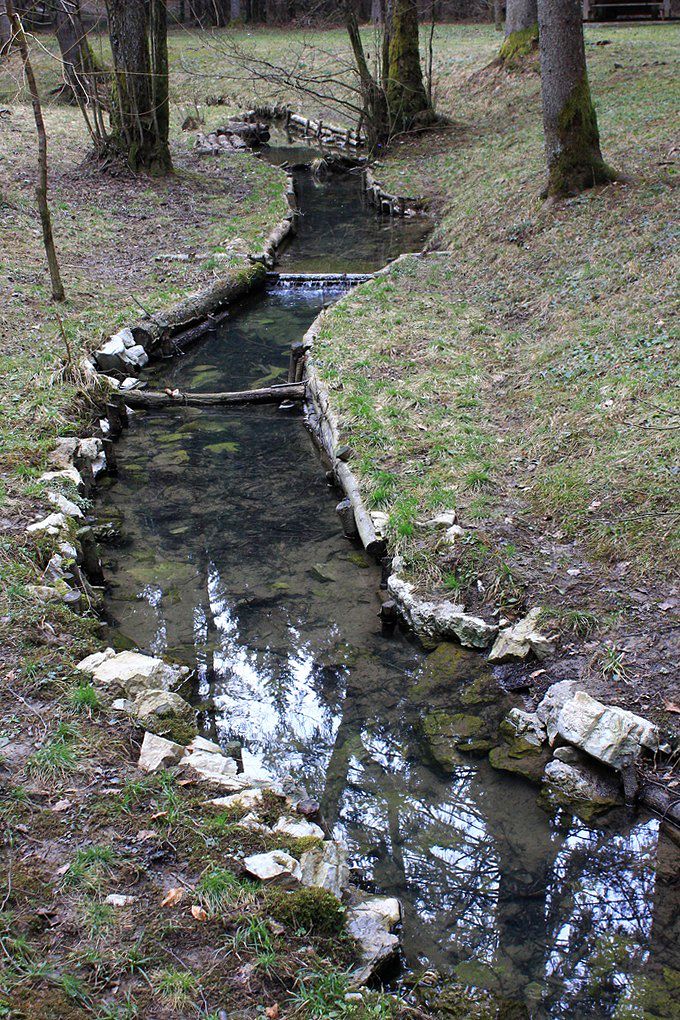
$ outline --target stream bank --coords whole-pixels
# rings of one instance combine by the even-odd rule
[[[109,555],[115,578],[109,605],[119,633],[138,647],[198,666],[198,695],[207,733],[224,745],[238,741],[245,767],[264,777],[293,771],[319,799],[326,822],[351,848],[352,858],[375,889],[398,893],[404,904],[404,944],[410,966],[420,961],[475,985],[526,1003],[527,987],[540,984],[540,1002],[530,1006],[554,1017],[589,1001],[587,969],[577,982],[545,981],[543,944],[549,935],[538,924],[528,937],[509,926],[499,932],[495,918],[498,889],[488,870],[489,853],[497,858],[498,882],[511,884],[512,917],[522,910],[524,883],[547,890],[572,856],[585,858],[612,883],[620,868],[637,889],[642,876],[630,874],[620,855],[636,853],[642,839],[649,841],[643,874],[661,835],[655,819],[593,826],[563,817],[562,837],[528,791],[464,753],[479,751],[480,705],[510,706],[475,655],[455,650],[438,679],[427,681],[429,659],[398,633],[388,640],[374,619],[376,579],[369,560],[357,558],[340,534],[321,474],[297,421],[267,411],[252,417],[208,416],[177,408],[170,433],[167,416],[156,421],[149,415],[125,444],[120,471],[107,502],[119,511],[114,526],[125,543]],[[158,377],[170,388],[254,385],[283,375],[290,342],[328,295],[272,290],[264,302],[246,303],[241,314]],[[625,940],[634,966],[645,962],[649,924],[636,929],[602,903],[590,952],[613,924]],[[323,238],[303,216],[309,248],[303,247],[299,263],[319,269]],[[529,845],[539,851],[524,877],[513,878],[515,857],[528,866]],[[569,940],[555,949],[566,967],[576,945]],[[614,996],[630,995],[636,984],[632,973]],[[511,790],[514,804],[511,829],[503,807]],[[601,843],[612,856],[610,872],[596,849]],[[441,721],[453,729],[441,744]],[[333,269],[346,268],[336,248]],[[524,945],[525,964],[511,963]],[[312,198],[323,196],[323,185],[313,184]],[[458,712],[452,693],[460,685]],[[578,910],[568,923],[578,929]],[[138,506],[140,486],[148,497]],[[589,883],[585,872],[573,880]]]

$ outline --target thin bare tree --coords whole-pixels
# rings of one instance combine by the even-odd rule
[[[52,296],[55,301],[63,301],[65,297],[54,241],[50,211],[48,201],[48,163],[47,138],[39,92],[29,53],[28,43],[21,20],[14,8],[12,0],[4,0],[7,15],[11,30],[11,43],[16,45],[21,56],[25,76],[31,97],[38,140],[38,176],[35,189],[51,283]]]

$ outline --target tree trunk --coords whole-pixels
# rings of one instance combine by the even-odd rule
[[[419,122],[426,122],[431,111],[424,85],[419,53],[418,34],[418,10],[416,0],[394,0],[390,27],[388,79],[385,88],[390,118],[393,130],[400,131],[407,130]]]
[[[548,174],[546,195],[563,196],[576,193],[593,186],[610,182],[617,176],[603,160],[595,111],[592,103],[587,73],[583,32],[581,0],[538,0],[543,116]]]
[[[51,218],[48,202],[48,180],[47,139],[38,89],[29,55],[27,40],[20,19],[14,10],[12,0],[4,0],[6,13],[10,24],[12,38],[16,43],[20,53],[26,78],[31,96],[38,139],[38,178],[35,190],[42,228],[43,240],[47,258],[51,282],[52,296],[55,301],[63,301],[65,297],[53,238]]]
[[[11,28],[6,6],[5,0],[0,0],[0,57],[9,51],[11,35]]]
[[[168,135],[167,17],[165,0],[150,0],[148,16],[145,0],[107,0],[110,39],[114,65],[115,85],[111,114],[115,144],[124,152],[132,170],[147,170],[159,174],[165,174],[171,170]],[[152,36],[150,48],[148,37],[149,24]]]
[[[390,132],[385,93],[370,71],[363,46],[356,14],[350,2],[346,0],[342,7],[359,79],[364,109],[363,114],[368,143],[372,150],[388,141]]]
[[[230,19],[232,22],[241,21],[241,0],[230,0]]]
[[[502,0],[493,0],[493,9],[495,29],[500,32],[503,27],[503,17]]]
[[[108,140],[108,134],[104,120],[104,110],[110,108],[110,78],[108,70],[99,63],[92,52],[81,17],[78,0],[55,0],[55,27],[63,65],[64,85],[62,92],[66,92],[68,98],[79,106],[96,148],[100,153],[105,150]]]
[[[506,13],[505,38],[499,53],[499,61],[508,68],[522,63],[525,58],[536,50],[538,46],[538,23],[537,0],[507,0]]]

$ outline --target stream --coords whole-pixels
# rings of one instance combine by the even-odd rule
[[[677,848],[653,817],[622,812],[608,825],[589,825],[563,811],[550,813],[538,804],[536,787],[491,768],[484,756],[458,754],[445,768],[434,760],[424,734],[422,718],[434,710],[503,713],[507,702],[480,654],[452,650],[443,678],[422,650],[400,632],[384,635],[377,616],[379,571],[366,554],[343,537],[335,510],[338,495],[330,489],[301,416],[262,406],[235,410],[182,408],[139,414],[118,444],[119,473],[105,482],[99,516],[116,522],[122,537],[104,551],[109,581],[106,612],[114,644],[161,655],[195,668],[198,678],[192,700],[204,709],[205,732],[226,746],[237,740],[248,767],[270,776],[291,774],[321,801],[324,817],[371,889],[398,896],[404,905],[402,981],[429,969],[471,986],[488,988],[526,1006],[525,1015],[539,1018],[672,1016],[671,1012],[645,1013],[638,1002],[642,987],[656,987],[666,968],[678,968]],[[241,303],[220,327],[175,359],[159,363],[147,375],[153,388],[180,386],[191,391],[237,390],[285,380],[291,341],[299,339],[323,306],[345,291],[273,286]],[[331,175],[321,184],[303,169],[294,172],[301,213],[298,234],[278,261],[281,272],[371,272],[404,251],[419,250],[428,229],[422,220],[382,220],[364,205],[360,181],[354,174]],[[299,143],[268,150],[272,162],[308,160],[310,151]]]

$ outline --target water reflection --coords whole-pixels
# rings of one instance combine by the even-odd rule
[[[325,479],[300,420],[262,407],[224,413],[186,408],[141,416],[120,446],[120,475],[112,481],[103,511],[118,519],[123,538],[110,552],[109,614],[119,635],[141,647],[189,663],[198,669],[197,700],[214,704],[211,724],[222,743],[242,741],[249,764],[270,775],[295,774],[321,802],[326,821],[349,845],[352,860],[376,888],[401,896],[405,908],[404,947],[408,965],[433,967],[470,985],[491,988],[522,1004],[536,1017],[673,1016],[674,1001],[666,992],[671,969],[678,966],[677,856],[654,819],[618,819],[616,829],[588,827],[563,814],[546,815],[528,784],[493,771],[483,759],[457,755],[447,772],[435,763],[423,729],[423,716],[434,709],[470,711],[469,684],[492,684],[478,655],[460,652],[452,672],[432,682],[425,657],[402,636],[384,637],[377,620],[376,568],[341,536]],[[239,388],[281,378],[292,339],[299,338],[329,295],[276,291],[243,304],[242,311],[183,357],[156,370],[157,383],[197,389]],[[331,202],[325,193],[325,217],[341,217],[342,257],[331,268],[357,269],[350,255],[355,206]],[[294,268],[310,268],[329,242],[310,233],[299,238],[302,253]],[[494,690],[478,697],[492,714],[507,709]],[[384,238],[376,227],[373,260],[384,260]],[[370,231],[359,236],[364,256]]]

